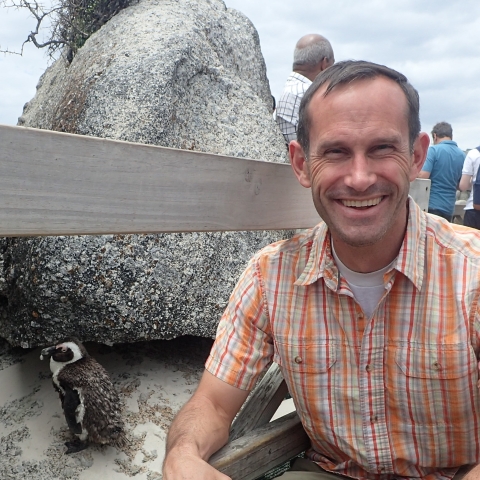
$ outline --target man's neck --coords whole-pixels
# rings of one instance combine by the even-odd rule
[[[352,247],[345,244],[340,239],[335,239],[335,248],[338,256],[344,265],[354,272],[363,273],[370,273],[380,270],[390,264],[398,256],[399,248],[394,251],[386,252],[386,250],[375,245],[360,247]]]
[[[316,72],[313,72],[309,70],[298,68],[297,68],[292,71],[296,73],[297,73],[307,78],[308,79],[313,82],[316,76]]]
[[[442,142],[446,141],[450,141],[453,139],[449,137],[436,137],[434,143],[436,145]]]

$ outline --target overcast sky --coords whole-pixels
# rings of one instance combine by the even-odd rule
[[[319,33],[331,40],[336,60],[363,59],[385,64],[405,74],[420,93],[422,130],[429,132],[437,121],[447,121],[453,125],[454,138],[462,149],[480,146],[480,66],[480,2],[475,0],[448,1],[444,0],[242,0],[225,0],[226,5],[241,11],[252,21],[258,31],[272,93],[278,99],[291,69],[294,45],[301,36],[307,33]],[[28,44],[22,56],[0,54],[0,123],[14,125],[22,112],[23,105],[34,96],[36,83],[49,62],[44,52]],[[36,23],[26,13],[0,8],[0,49],[19,50],[23,40]]]

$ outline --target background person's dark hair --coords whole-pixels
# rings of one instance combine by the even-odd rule
[[[447,137],[451,139],[453,138],[453,132],[452,127],[449,123],[445,122],[438,122],[433,128],[431,133],[436,135],[438,138],[442,138]]]
[[[343,85],[364,79],[372,79],[381,76],[391,79],[397,83],[405,94],[408,107],[407,118],[409,130],[409,145],[412,152],[414,143],[420,132],[419,103],[419,95],[415,88],[409,83],[407,78],[402,74],[388,67],[370,62],[349,60],[347,61],[338,62],[318,75],[310,86],[302,99],[299,110],[299,120],[297,128],[297,139],[307,157],[309,152],[309,141],[310,119],[308,113],[308,107],[311,100],[318,89],[323,85],[328,84],[327,88],[323,95],[326,96],[338,85]]]

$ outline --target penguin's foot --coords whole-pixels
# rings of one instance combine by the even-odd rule
[[[87,442],[83,442],[77,439],[78,440],[68,441],[70,442],[65,442],[66,447],[67,445],[67,451],[64,453],[67,454],[76,453],[81,451],[87,448],[88,444]]]

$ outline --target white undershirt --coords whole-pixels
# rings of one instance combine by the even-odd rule
[[[396,259],[388,265],[380,270],[369,273],[360,273],[351,270],[342,263],[335,251],[333,243],[333,238],[331,241],[332,253],[340,273],[344,277],[352,291],[355,299],[360,305],[367,318],[371,317],[385,291],[383,276],[392,266],[395,263]]]

